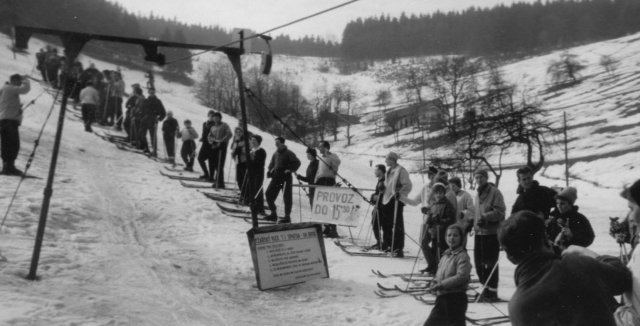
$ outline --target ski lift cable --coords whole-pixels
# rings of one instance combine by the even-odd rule
[[[54,108],[57,100],[60,93],[60,88],[56,92],[55,96],[48,114],[41,128],[37,138],[34,142],[34,146],[33,150],[28,159],[25,169],[17,186],[15,190],[11,200],[8,206],[2,221],[0,224],[0,232],[4,225],[11,209],[14,201],[20,188],[22,183],[25,179],[28,171],[35,157],[36,151],[39,145],[39,142],[43,134],[45,128],[50,118]]]
[[[165,63],[165,66],[178,62],[189,59],[220,48],[228,47],[235,44],[251,39],[264,36],[266,34],[282,28],[290,26],[323,14],[340,8],[359,1],[361,0],[351,0],[333,7],[318,12],[301,18],[285,24],[281,25],[253,35],[248,37],[242,38],[238,40],[219,46],[212,47],[211,49],[192,54],[188,56]]]

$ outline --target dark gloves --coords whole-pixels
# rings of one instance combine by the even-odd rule
[[[383,183],[379,188],[380,192],[384,192],[386,188],[386,187]]]
[[[428,207],[421,207],[421,213],[426,215],[429,214],[430,210],[430,208]]]

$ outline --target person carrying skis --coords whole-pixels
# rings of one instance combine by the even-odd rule
[[[252,135],[250,138],[250,147],[251,145],[250,157],[247,168],[251,172],[248,176],[250,195],[253,200],[253,209],[256,210],[260,218],[265,219],[267,216],[264,209],[264,196],[263,185],[265,174],[264,169],[266,161],[267,155],[266,151],[260,147],[262,141],[262,137],[258,135]]]
[[[618,295],[632,289],[632,274],[618,258],[598,255],[588,249],[572,245],[559,256],[554,252],[545,230],[545,222],[531,211],[522,211],[513,215],[500,226],[498,233],[499,242],[511,262],[517,266],[514,275],[516,290],[509,303],[509,316],[513,326],[555,325],[574,326],[591,325],[608,326],[616,325],[612,308],[608,301],[612,295]]]
[[[468,301],[466,293],[469,287],[471,267],[470,258],[463,246],[465,239],[465,232],[457,223],[446,227],[445,242],[449,248],[443,254],[438,266],[434,281],[429,288],[430,292],[437,294],[435,304],[427,320],[425,321],[424,326],[438,326],[442,325],[453,326],[465,326],[466,322],[465,318],[468,305]],[[442,198],[448,203],[443,193]]]
[[[98,91],[93,87],[93,81],[88,81],[85,88],[81,91],[79,97],[81,105],[82,116],[84,123],[86,132],[92,132],[92,128],[91,126],[94,121],[98,103],[100,102]]]
[[[317,158],[317,151],[312,148],[307,148],[306,153],[307,157],[309,161],[309,164],[306,170],[306,175],[304,176],[297,174],[296,175],[299,181],[305,182],[311,185],[313,185],[318,170],[318,166],[319,162]],[[309,187],[308,194],[311,210],[313,206],[313,202],[315,191],[315,187]]]
[[[187,119],[184,122],[184,128],[177,133],[176,137],[182,140],[181,155],[182,159],[185,164],[184,170],[189,172],[193,172],[193,168],[196,149],[196,145],[195,141],[198,137],[197,131],[191,126],[191,121]]]
[[[370,202],[374,205],[374,209],[372,212],[372,230],[376,243],[368,248],[368,250],[377,250],[384,251],[388,249],[383,243],[381,235],[383,235],[383,230],[382,226],[384,222],[381,219],[379,212],[381,197],[384,192],[385,188],[385,180],[386,166],[382,164],[378,164],[374,170],[374,174],[377,178],[377,182],[374,193],[370,196]]]
[[[383,236],[383,241],[384,245],[388,246],[392,257],[404,257],[403,251],[405,238],[403,212],[405,204],[398,199],[403,195],[406,197],[411,191],[412,185],[408,171],[398,163],[399,155],[393,152],[386,155],[385,162],[388,168],[385,179],[385,189],[382,196],[379,212],[384,223]]]
[[[321,154],[319,161],[317,174],[316,175],[314,184],[322,186],[336,186],[336,175],[338,172],[341,162],[339,158],[336,154],[330,152],[330,143],[327,141],[320,141],[318,148]],[[323,233],[326,237],[333,238],[338,238],[337,227],[335,224],[326,224]]]
[[[172,164],[175,164],[175,139],[179,129],[179,124],[175,118],[173,118],[173,114],[171,110],[168,110],[166,114],[166,120],[163,122],[162,127],[163,138],[169,162]]]
[[[155,89],[149,89],[149,96],[144,100],[140,109],[140,128],[139,137],[140,147],[146,155],[151,155],[147,141],[146,133],[149,133],[154,150],[157,148],[156,139],[156,127],[157,123],[165,118],[166,112],[162,101],[157,98],[156,95]]]
[[[10,76],[9,81],[0,90],[0,153],[3,163],[3,167],[2,174],[9,175],[22,175],[22,171],[18,170],[15,166],[15,161],[18,155],[20,148],[20,139],[19,130],[23,117],[22,106],[20,102],[20,95],[27,94],[30,90],[30,83],[27,77],[16,74]]]
[[[574,205],[577,198],[577,190],[573,187],[567,187],[555,196],[558,210],[554,212],[553,217],[547,227],[547,231],[550,238],[561,248],[565,248],[571,245],[575,245],[583,247],[588,247],[594,242],[595,234],[589,221],[585,216],[578,212],[578,206]]]
[[[498,301],[498,292],[499,271],[498,262],[500,249],[500,245],[498,241],[497,231],[501,224],[505,219],[505,214],[506,208],[503,197],[499,189],[493,184],[488,182],[488,171],[484,169],[479,169],[474,174],[478,188],[474,211],[475,211],[474,224],[475,237],[474,248],[474,258],[477,275],[482,284],[488,284],[481,295],[482,302],[489,302]]]
[[[518,196],[512,207],[511,215],[525,209],[523,208],[528,205],[532,206],[543,213],[545,221],[549,219],[550,213],[556,204],[555,196],[557,193],[553,189],[540,185],[539,182],[533,179],[533,171],[528,167],[524,167],[517,170],[518,181],[519,185],[517,191]]]
[[[212,148],[209,144],[207,138],[208,133],[209,134],[210,130],[214,123],[213,116],[216,112],[211,109],[208,113],[208,120],[203,123],[203,127],[201,137],[199,141],[202,143],[200,150],[197,157],[198,162],[204,174],[198,178],[205,180],[213,182],[213,167],[217,162],[214,163],[212,153],[213,152]],[[208,162],[208,168],[206,167]],[[208,172],[211,170],[211,173]]]
[[[290,217],[292,206],[292,177],[291,173],[295,173],[299,169],[301,162],[293,152],[289,150],[285,144],[285,140],[282,136],[275,139],[276,150],[271,159],[268,169],[267,176],[271,181],[266,191],[266,198],[271,214],[264,219],[271,221],[277,221],[278,224],[291,223]],[[283,188],[284,211],[285,214],[283,218],[278,219],[275,201]]]
[[[230,141],[233,135],[228,124],[222,122],[222,114],[219,112],[215,112],[213,116],[213,123],[208,134],[207,139],[212,149],[212,160],[214,163],[213,167],[210,166],[210,173],[213,179],[215,171],[215,182],[212,187],[221,189],[225,189],[224,172],[224,168],[226,160],[227,150],[229,139]]]

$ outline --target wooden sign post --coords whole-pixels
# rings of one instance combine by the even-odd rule
[[[328,278],[329,274],[322,232],[321,225],[310,223],[300,223],[298,224],[287,224],[265,227],[253,228],[247,232],[248,239],[252,255],[258,287],[262,291],[275,288],[300,283],[319,278]]]

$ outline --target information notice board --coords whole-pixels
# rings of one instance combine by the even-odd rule
[[[287,224],[251,229],[247,234],[251,250],[259,290],[263,290],[300,283],[319,278],[328,278],[329,276],[321,225],[310,223],[300,223],[296,224]]]

